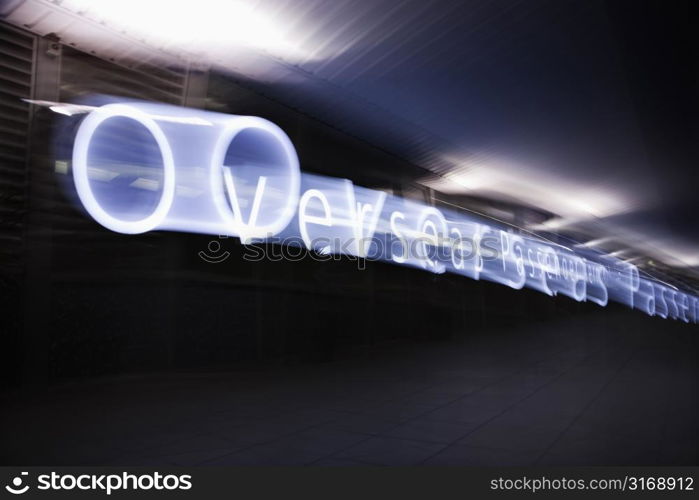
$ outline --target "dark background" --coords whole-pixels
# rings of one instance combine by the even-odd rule
[[[55,172],[56,162],[67,158],[56,133],[67,125],[45,107],[25,105],[20,98],[72,101],[93,94],[120,95],[267,118],[284,128],[297,149],[303,170],[352,179],[356,183],[433,203],[434,192],[420,182],[432,173],[388,142],[375,147],[359,123],[349,131],[285,101],[285,86],[269,86],[218,70],[204,73],[140,64],[127,68],[58,42],[59,56],[46,53],[55,41],[0,23],[3,45],[1,103],[3,118],[0,384],[2,388],[0,459],[4,464],[211,463],[250,464],[403,465],[421,463],[477,465],[538,464],[698,464],[697,326],[665,321],[612,305],[606,308],[446,275],[438,276],[370,261],[361,272],[355,262],[246,262],[235,239],[217,239],[232,256],[218,265],[205,262],[197,255],[216,237],[159,232],[129,237],[107,231],[82,213],[72,201],[66,177]],[[663,205],[634,215],[636,221],[666,227],[696,241],[696,34],[685,3],[607,2],[603,4],[646,154],[659,180]],[[548,212],[497,200],[485,201],[515,220],[549,216]],[[537,68],[542,82],[558,71],[554,61]],[[499,89],[503,98],[522,89],[514,82]],[[593,71],[579,83],[583,87],[596,78]],[[543,116],[555,129],[557,116]],[[587,42],[572,42],[583,54]]]

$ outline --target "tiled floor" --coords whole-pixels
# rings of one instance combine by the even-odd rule
[[[400,342],[375,348],[363,358],[286,369],[270,368],[221,373],[132,376],[64,384],[48,389],[3,395],[0,455],[4,464],[313,465],[324,466],[371,465],[697,464],[699,441],[697,327],[648,319],[634,313],[608,312],[579,319],[438,342]]]

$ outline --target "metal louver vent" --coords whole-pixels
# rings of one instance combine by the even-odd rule
[[[19,260],[22,242],[22,219],[24,214],[27,184],[27,141],[30,116],[28,104],[21,99],[31,98],[35,37],[0,23],[0,265],[3,271],[17,271],[20,265]]]
[[[61,101],[70,102],[85,94],[105,94],[177,104],[182,104],[187,70],[170,69],[143,63],[135,63],[129,67],[116,64],[68,47],[64,47],[61,74],[61,84],[60,93]]]

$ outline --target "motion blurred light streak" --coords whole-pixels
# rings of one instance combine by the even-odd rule
[[[389,262],[437,273],[449,272],[477,279],[485,279],[516,289],[527,287],[552,296],[561,294],[578,301],[591,301],[603,307],[611,300],[653,315],[696,323],[699,319],[699,298],[639,273],[637,266],[583,244],[570,249],[527,234],[517,234],[472,215],[430,206],[352,184],[349,180],[301,173],[294,145],[279,127],[261,118],[220,114],[155,103],[132,102],[107,104],[90,111],[80,124],[73,146],[73,177],[77,194],[87,212],[104,227],[127,235],[155,230],[172,230],[240,237],[242,244],[275,243],[302,246],[323,255],[336,254]]]
[[[225,59],[229,52],[243,48],[251,48],[285,59],[294,61],[306,55],[292,39],[299,37],[289,31],[288,23],[279,22],[270,6],[265,6],[256,1],[244,0],[198,0],[195,5],[189,0],[68,0],[61,0],[59,7],[147,43],[165,50],[182,51],[200,59]]]

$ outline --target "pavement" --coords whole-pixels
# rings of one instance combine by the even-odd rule
[[[579,317],[479,333],[463,332],[446,341],[402,340],[376,345],[346,359],[313,364],[251,364],[227,371],[137,374],[63,381],[49,386],[17,389],[0,394],[0,459],[4,465],[295,465],[303,466],[418,465],[528,466],[532,465],[699,465],[699,364],[696,326],[646,317],[636,311],[601,311]]]

